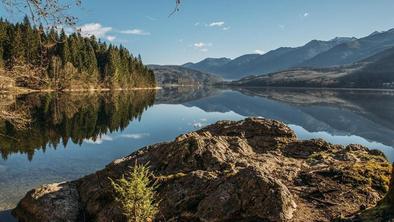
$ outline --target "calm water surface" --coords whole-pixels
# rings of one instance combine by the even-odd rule
[[[131,153],[139,148],[149,144],[171,140],[183,133],[195,130],[220,120],[239,120],[249,116],[256,116],[277,119],[289,124],[301,139],[320,138],[339,144],[359,143],[374,149],[381,149],[390,160],[394,162],[394,92],[386,91],[313,90],[277,89],[254,89],[230,90],[203,88],[196,89],[186,88],[174,88],[157,91],[143,91],[90,94],[77,93],[69,94],[34,94],[15,97],[6,95],[0,96],[0,110],[19,113],[21,109],[31,115],[33,120],[29,129],[16,129],[14,121],[0,120],[0,211],[4,212],[14,207],[27,191],[41,184],[72,180],[100,169],[113,160]]]

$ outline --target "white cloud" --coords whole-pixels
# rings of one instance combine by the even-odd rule
[[[93,35],[97,37],[98,38],[105,37],[107,33],[111,31],[112,29],[112,27],[104,27],[99,23],[91,23],[83,25],[77,28],[79,28],[80,29],[81,35],[85,37],[89,37]]]
[[[197,49],[202,52],[206,52],[208,51],[208,47],[211,47],[212,45],[212,43],[211,43],[197,42],[199,43],[194,43],[194,45],[193,45],[195,49]]]
[[[142,138],[150,136],[150,134],[146,133],[137,133],[133,134],[124,134],[120,136],[120,137],[132,139],[142,139]]]
[[[221,21],[216,21],[218,22],[213,22],[208,25],[210,27],[221,27],[225,25],[225,22]]]
[[[113,141],[113,138],[109,136],[105,135],[103,135],[98,138],[94,140],[93,138],[85,140],[83,140],[87,143],[94,144],[101,144],[105,141]]]
[[[193,25],[195,26],[199,26],[200,24],[201,23],[197,22]]]
[[[232,27],[223,27],[222,30],[226,31],[230,29]]]
[[[307,13],[306,11],[303,16],[306,17],[310,16],[309,15],[308,11]]]
[[[196,128],[202,128],[203,126],[204,125],[200,122],[195,122],[194,124],[193,122],[193,127]]]
[[[265,51],[258,49],[257,48],[254,52],[261,55],[266,53],[265,52]]]
[[[194,43],[194,47],[198,48],[202,48],[206,46],[206,43],[200,42],[196,43]]]
[[[123,34],[136,35],[149,35],[152,33],[139,29],[131,29],[129,30],[124,30],[119,32]]]
[[[279,27],[279,28],[283,30],[284,28],[285,30],[286,26],[281,24],[277,26]]]
[[[109,35],[105,38],[107,38],[107,40],[112,42],[113,41],[116,39],[116,36],[113,36]]]

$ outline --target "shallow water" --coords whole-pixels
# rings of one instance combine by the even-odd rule
[[[35,94],[16,97],[7,97],[10,101],[3,102],[0,109],[14,111],[16,107],[22,107],[34,118],[29,129],[17,130],[10,121],[0,120],[0,135],[8,135],[0,138],[0,211],[13,208],[28,190],[41,184],[72,180],[100,169],[113,160],[129,154],[141,147],[154,143],[171,140],[183,133],[195,130],[220,120],[239,120],[249,116],[257,116],[281,120],[289,125],[301,139],[322,138],[330,142],[345,145],[353,143],[359,143],[374,149],[381,149],[390,160],[394,161],[394,92],[388,91],[311,90],[279,89],[257,89],[229,90],[205,88],[194,89],[190,88],[174,88],[157,91],[142,91],[93,94]]]

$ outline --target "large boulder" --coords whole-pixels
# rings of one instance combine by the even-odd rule
[[[114,200],[114,195],[108,178],[118,179],[137,163],[144,164],[148,163],[159,185],[157,190],[160,212],[157,216],[157,221],[331,221],[338,218],[354,215],[362,209],[375,206],[388,190],[391,167],[381,152],[373,151],[358,145],[352,145],[345,147],[330,144],[322,140],[298,141],[293,131],[283,123],[272,120],[256,118],[249,118],[242,121],[222,121],[195,132],[179,136],[172,142],[158,144],[146,147],[124,158],[116,160],[100,171],[70,183],[53,185],[56,189],[41,188],[29,192],[14,211],[15,216],[22,221],[60,222],[67,221],[96,221],[100,222],[125,221],[121,210]]]

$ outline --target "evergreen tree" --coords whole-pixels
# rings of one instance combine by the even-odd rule
[[[4,68],[4,57],[3,59],[4,51],[4,46],[6,42],[6,40],[7,34],[6,36],[7,29],[6,25],[2,19],[0,21],[0,69],[3,68]]]
[[[18,64],[18,63],[22,63],[26,62],[25,57],[25,49],[23,45],[22,32],[21,27],[18,23],[11,32],[12,33],[10,36],[11,43],[10,44],[11,50],[10,48],[11,58],[10,65],[11,67]]]
[[[47,87],[52,87],[56,89],[63,89],[71,87],[76,87],[85,88],[86,85],[95,86],[100,85],[106,87],[122,87],[127,88],[139,86],[154,86],[155,82],[153,72],[143,65],[141,55],[136,58],[123,46],[116,47],[112,45],[108,46],[93,36],[89,38],[82,37],[80,33],[73,33],[68,37],[63,29],[59,32],[52,28],[47,32],[41,24],[38,28],[32,26],[26,16],[22,23],[12,24],[0,18],[0,68],[8,70],[14,69],[16,65],[31,65],[41,72],[33,74],[45,80]],[[30,84],[23,83],[19,83],[24,86],[28,86]]]
[[[64,30],[65,29],[62,29],[60,35],[59,43],[57,49],[58,50],[57,53],[61,59],[63,66],[67,64],[69,62],[71,62],[70,55],[70,51],[68,43],[68,39],[66,34]]]

